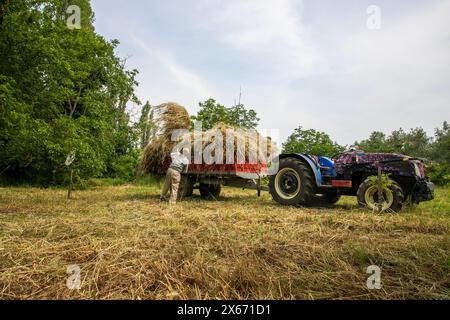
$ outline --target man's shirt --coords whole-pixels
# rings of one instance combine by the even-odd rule
[[[190,161],[189,160],[184,154],[177,152],[172,152],[171,155],[172,162],[170,166],[170,168],[171,168],[181,173],[186,170],[187,167]]]

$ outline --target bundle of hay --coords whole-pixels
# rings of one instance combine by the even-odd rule
[[[222,123],[219,123],[209,130],[198,132],[199,131],[190,132],[180,137],[178,141],[188,141],[187,147],[191,149],[192,160],[193,159],[206,149],[211,147],[211,152],[206,152],[214,158],[216,157],[214,147],[217,146],[223,151],[219,157],[225,164],[227,157],[227,150],[231,153],[235,163],[249,162],[252,163],[267,163],[275,153],[277,149],[275,145],[269,137],[264,137],[255,130],[251,130],[239,128]]]
[[[158,174],[163,172],[164,162],[177,142],[171,141],[172,131],[179,129],[188,129],[190,126],[190,118],[188,113],[185,108],[175,103],[169,102],[160,105],[154,108],[154,123],[156,127],[156,132],[144,149],[141,158],[139,171],[144,174],[150,174],[148,173]]]
[[[184,146],[191,150],[191,156],[193,163],[195,159],[200,159],[204,160],[201,153],[208,147],[213,151],[209,154],[214,158],[216,157],[214,146],[221,146],[223,163],[226,163],[226,158],[227,150],[231,150],[235,163],[243,162],[250,162],[255,163],[259,162],[266,163],[276,151],[276,147],[270,138],[264,137],[254,130],[246,130],[221,123],[206,131],[193,131],[180,135],[175,141],[171,138],[174,130],[181,129],[188,129],[190,126],[190,118],[188,112],[181,106],[175,103],[166,103],[155,108],[155,123],[157,128],[155,137],[151,139],[148,145],[144,148],[140,163],[140,172],[144,174],[160,174],[164,173],[165,166],[170,158],[170,154],[176,146],[183,142]]]

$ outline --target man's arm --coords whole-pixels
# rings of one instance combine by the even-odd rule
[[[188,168],[190,163],[189,159],[185,156],[184,155],[185,169],[185,173],[186,173],[188,172]]]

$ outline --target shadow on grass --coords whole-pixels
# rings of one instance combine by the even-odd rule
[[[112,200],[117,201],[131,201],[135,200],[144,201],[152,200],[155,201],[155,200],[159,201],[160,197],[160,195],[159,194],[141,193],[131,193],[127,194],[117,195],[112,198]]]
[[[205,204],[212,203],[229,203],[240,204],[254,207],[255,205],[259,205],[263,206],[268,205],[280,207],[289,207],[285,205],[282,205],[266,197],[259,197],[255,194],[240,194],[222,195],[216,198],[208,199],[202,198],[198,193],[194,193],[192,196],[184,197],[177,201],[187,203]],[[344,212],[359,209],[359,206],[355,203],[351,203],[346,201],[342,203],[338,202],[337,204],[317,203],[308,206],[288,206],[292,207],[311,209],[317,209],[324,213],[326,213],[332,210]],[[114,201],[148,201],[152,203],[159,202],[160,200],[160,193],[152,193],[132,192],[134,193],[123,194],[114,196],[111,200]]]

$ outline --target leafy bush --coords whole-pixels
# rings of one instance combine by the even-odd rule
[[[110,176],[114,178],[118,178],[127,181],[131,181],[135,179],[136,175],[136,170],[139,157],[139,150],[134,149],[130,154],[120,155],[114,162],[113,160]]]
[[[343,151],[344,151],[345,147],[341,146],[337,143],[332,140],[329,135],[323,132],[317,131],[313,129],[304,129],[300,126],[294,130],[294,131],[283,145],[283,153],[303,153],[315,155],[326,156],[331,157]]]
[[[390,175],[392,174],[382,174],[381,177],[381,182],[382,188],[384,188],[386,189],[392,186],[395,183],[391,180]],[[367,179],[369,179],[370,185],[378,185],[378,176],[371,176]]]
[[[448,184],[450,181],[450,167],[448,164],[444,163],[433,163],[429,165],[428,165],[426,169],[427,169],[427,175],[430,177],[431,181],[437,185],[443,186]]]
[[[17,0],[13,1],[0,1],[0,51],[2,55],[0,62],[0,178],[4,183],[13,184],[27,183],[42,186],[66,184],[68,171],[64,164],[66,157],[73,149],[77,155],[71,167],[74,171],[74,182],[104,176],[111,174],[129,179],[133,174],[133,147],[135,140],[126,105],[130,101],[140,104],[134,93],[136,70],[126,70],[122,60],[113,52],[119,43],[113,40],[109,42],[95,32],[89,0],[74,0],[82,10],[82,25],[80,29],[68,30],[63,13],[66,9],[68,2],[57,0]]]

